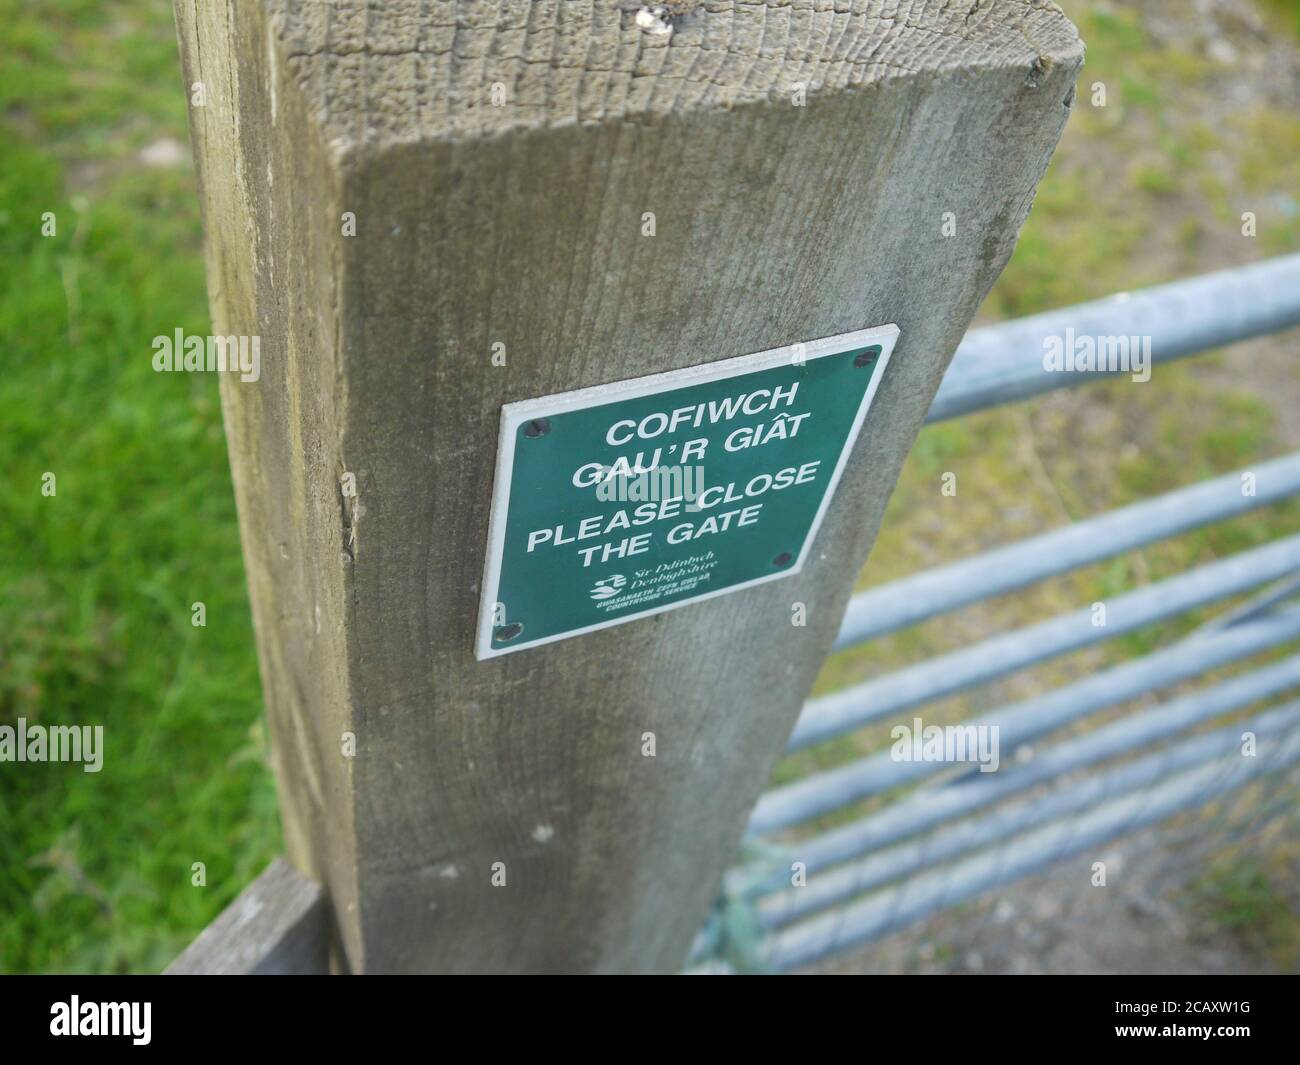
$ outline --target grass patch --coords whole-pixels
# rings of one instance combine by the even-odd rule
[[[7,766],[0,775],[0,814],[6,859],[0,863],[0,967],[8,971],[136,971],[162,968],[261,868],[280,845],[273,784],[265,763],[256,662],[215,380],[202,376],[154,375],[150,339],[175,328],[209,333],[194,177],[188,168],[148,169],[133,161],[137,146],[159,136],[186,137],[173,28],[152,4],[68,4],[55,12],[3,3],[13,34],[0,61],[0,107],[5,115],[6,161],[0,172],[0,336],[7,356],[0,386],[6,518],[0,529],[0,722],[103,725],[106,757],[98,775],[67,765]],[[191,603],[206,604],[207,627],[191,626]],[[191,886],[195,862],[205,863],[207,887]]]
[[[1277,873],[1256,857],[1248,855],[1230,861],[1221,861],[1191,887],[1191,893],[1194,905],[1210,928],[1230,935],[1251,952],[1275,958],[1284,966],[1293,965],[1300,952],[1300,912],[1296,912],[1292,901],[1277,881]]]

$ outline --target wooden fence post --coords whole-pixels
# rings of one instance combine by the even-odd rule
[[[321,0],[175,0],[205,217],[210,298],[217,334],[261,338],[258,380],[223,374],[222,397],[290,859],[327,889],[346,965],[353,971],[663,971],[681,965],[832,639],[900,468],[955,346],[1008,257],[1071,105],[1082,44],[1057,7],[1039,0],[682,2],[643,12],[614,1]],[[795,575],[576,638],[479,661],[475,640],[502,405],[892,323],[902,332],[805,566]],[[795,603],[806,604],[807,625],[791,625]]]

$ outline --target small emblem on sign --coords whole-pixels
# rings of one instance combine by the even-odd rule
[[[626,579],[624,575],[616,573],[610,576],[596,581],[591,593],[591,598],[597,600],[607,599],[617,595],[619,591],[626,583]]]
[[[898,327],[890,325],[614,384],[504,405],[476,652],[481,659],[538,646],[799,572],[807,556],[897,339]]]

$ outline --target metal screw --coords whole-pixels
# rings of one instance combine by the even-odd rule
[[[858,354],[853,361],[853,365],[858,368],[862,368],[873,364],[883,350],[880,346],[873,346]]]
[[[791,561],[793,556],[787,552],[782,552],[773,559],[773,565],[779,567],[787,565]]]
[[[494,639],[500,642],[507,642],[514,639],[522,632],[524,627],[522,623],[514,622],[497,627],[494,633]]]
[[[551,427],[549,419],[541,418],[527,422],[524,427],[524,436],[531,438],[536,438],[545,435],[549,432]]]

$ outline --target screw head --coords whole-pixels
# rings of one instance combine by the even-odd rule
[[[549,419],[543,418],[538,418],[525,423],[523,430],[525,436],[531,438],[535,438],[543,436],[550,432],[551,425]]]
[[[524,627],[522,623],[512,622],[497,627],[494,632],[494,639],[500,642],[507,642],[515,638],[520,635]]]
[[[792,561],[793,556],[787,552],[782,552],[775,557],[772,562],[773,566],[780,567],[787,565]]]
[[[866,349],[858,354],[853,361],[854,368],[863,368],[872,365],[882,352],[881,346],[876,345]]]

